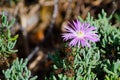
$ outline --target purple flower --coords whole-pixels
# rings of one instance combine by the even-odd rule
[[[63,40],[68,41],[69,40],[70,41],[69,46],[79,46],[77,47],[82,46],[82,47],[86,46],[90,47],[90,42],[95,42],[99,41],[98,35],[96,33],[96,29],[93,25],[92,27],[89,23],[83,23],[81,22],[77,19],[76,21],[72,21],[72,23],[69,22],[67,27],[66,25],[65,28],[66,32],[62,34]]]

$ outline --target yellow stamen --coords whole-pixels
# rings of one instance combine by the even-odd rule
[[[78,31],[80,32],[77,32],[77,36],[80,38],[83,38],[84,37],[84,33],[82,31]]]

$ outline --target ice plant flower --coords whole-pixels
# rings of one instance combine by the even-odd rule
[[[98,36],[96,32],[96,28],[93,26],[92,26],[88,23],[84,23],[80,22],[77,18],[76,22],[75,20],[71,22],[70,21],[66,27],[65,25],[65,30],[66,32],[62,34],[63,40],[68,41],[69,39],[70,43],[69,41],[69,46],[78,46],[79,47],[80,46],[85,47],[86,46],[90,47],[90,42],[95,42],[99,41],[99,40]]]

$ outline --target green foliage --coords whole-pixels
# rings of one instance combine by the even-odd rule
[[[97,49],[92,49],[95,47],[91,48],[79,49],[79,50],[75,57],[74,64],[74,68],[76,76],[76,79],[79,80],[97,80],[96,75],[92,70],[96,67],[96,64],[97,66],[100,62],[99,63],[100,55],[99,50]]]
[[[74,77],[68,77],[66,71],[67,73],[67,70],[71,68],[71,65],[67,65],[69,64],[65,62],[67,62],[67,58],[65,59],[63,58],[62,60],[61,55],[57,50],[56,53],[57,54],[51,55],[49,53],[48,57],[52,60],[54,61],[54,66],[53,64],[52,68],[54,71],[50,73],[50,77],[45,77],[45,80],[74,80]]]
[[[106,62],[108,64],[103,64],[104,70],[107,74],[105,77],[105,80],[116,80],[120,79],[120,60],[118,60],[115,62],[112,63],[112,65],[108,59]]]
[[[60,57],[60,53],[58,51],[57,54],[54,55],[48,54],[49,58],[53,61],[54,61],[54,62],[57,66],[58,67],[63,67],[63,63],[61,58]]]
[[[17,40],[18,35],[17,35],[13,37],[12,36],[10,30],[11,26],[14,24],[15,20],[15,19],[10,20],[12,21],[7,21],[7,16],[3,15],[5,14],[3,12],[0,28],[0,44],[1,42],[0,47],[0,58],[6,59],[6,56],[10,55],[9,54],[17,52],[17,50],[13,50],[14,47],[16,43],[16,38]],[[8,69],[4,71],[3,69],[3,71],[4,75],[7,80],[36,80],[37,76],[36,76],[32,78],[31,77],[31,72],[28,70],[26,64],[27,66],[27,60],[23,61],[23,59],[20,60],[20,62],[17,58],[13,63],[11,67]]]
[[[15,20],[16,19],[12,19],[12,20],[8,22],[7,20],[7,16],[4,15],[4,12],[2,16],[2,21],[0,27],[0,44],[1,42],[0,47],[0,52],[2,55],[6,55],[17,52],[17,50],[13,50],[14,47],[16,43],[16,38],[17,40],[18,35],[17,35],[13,37],[12,36],[10,30],[11,26],[14,24]]]
[[[83,48],[79,47],[74,47],[70,48],[71,50],[72,51],[64,54],[66,54],[65,58],[61,59],[58,55],[51,56],[53,61],[56,63],[52,66],[55,71],[57,70],[61,70],[60,72],[56,74],[55,72],[51,73],[50,77],[44,79],[47,80],[101,80],[102,77],[102,80],[120,80],[120,28],[116,27],[115,27],[111,24],[110,19],[111,19],[113,15],[110,15],[108,18],[107,15],[102,9],[102,13],[98,15],[98,19],[95,19],[88,13],[86,20],[84,20],[80,17],[78,17],[79,20],[83,22],[89,22],[89,23],[97,28],[97,32],[99,36],[100,40],[100,41],[96,43],[92,43],[91,46],[92,44],[91,48],[86,48],[88,47]],[[68,56],[73,56],[74,58],[73,60],[69,61],[67,59]],[[98,76],[102,74],[104,76]],[[67,74],[65,73],[69,73],[69,75]],[[59,62],[56,62],[57,61]],[[63,66],[60,66],[61,65]]]
[[[120,13],[115,13],[114,18],[115,16],[116,22],[120,23]]]
[[[100,40],[98,44],[97,42],[97,48],[98,46],[101,54],[101,55],[105,54],[106,57],[109,58],[108,55],[115,57],[116,59],[120,57],[119,53],[120,55],[120,44],[117,43],[120,43],[120,36],[119,38],[120,34],[120,28],[117,28],[111,25],[113,24],[110,23],[110,19],[112,18],[112,14],[111,16],[107,18],[107,14],[103,11],[105,10],[102,10],[102,13],[98,15],[98,19],[92,19],[94,18],[89,15],[91,14],[88,14],[88,16],[85,21],[86,22],[92,23],[90,24],[92,25],[96,27],[97,27],[98,31],[98,35],[100,36]],[[80,18],[79,16],[79,20],[80,20],[84,21]]]
[[[20,62],[17,58],[13,63],[11,67],[5,71],[3,71],[4,74],[6,79],[9,80],[36,80],[37,76],[36,76],[32,78],[30,78],[31,76],[31,72],[27,69],[26,64],[27,66],[27,60],[23,61],[23,59],[20,60]]]
[[[61,73],[58,73],[57,75],[54,73],[51,74],[50,78],[47,78],[46,76],[45,80],[98,80],[96,77],[95,72],[94,74],[93,70],[96,66],[97,65],[101,62],[99,62],[100,56],[100,54],[97,48],[94,47],[94,48],[95,49],[91,48],[90,49],[86,47],[87,48],[81,49],[83,48],[72,48],[72,53],[69,54],[74,54],[74,58],[75,58],[72,65],[70,62],[71,62],[73,61],[68,62],[67,58],[66,58],[63,60],[60,59],[60,55],[59,57],[57,53],[56,52],[57,58],[56,58],[53,56],[50,57],[55,58],[54,60],[55,62],[58,61],[60,62],[61,60],[62,64],[62,66],[58,66],[61,65],[60,63],[58,64],[53,65],[53,67],[55,71],[60,69],[61,67],[62,69]],[[76,52],[76,55],[73,53]]]
[[[103,62],[104,64],[104,60],[107,60],[108,62],[105,63],[105,68],[104,66],[105,72],[108,71],[107,73],[107,77],[106,75],[105,80],[118,80],[118,76],[120,76],[120,74],[117,74],[116,72],[120,73],[120,72],[118,72],[118,68],[120,68],[119,64],[120,54],[120,43],[119,45],[120,41],[120,28],[117,28],[111,25],[113,24],[110,23],[110,19],[112,18],[112,14],[110,17],[107,17],[107,15],[104,11],[103,9],[102,12],[102,13],[98,15],[98,19],[92,19],[94,18],[89,15],[88,16],[86,19],[86,22],[90,22],[91,24],[92,25],[96,27],[97,27],[99,36],[100,36],[100,41],[96,44],[97,46],[95,47],[99,48],[100,54],[101,54],[100,58],[101,57],[100,61],[102,62],[101,64],[101,66]],[[108,72],[112,71],[110,70],[114,70],[113,73],[115,72],[116,73],[114,76],[112,73],[112,75],[109,73]],[[111,61],[112,63],[111,68],[110,66],[110,62],[108,61]],[[118,60],[117,61],[117,62],[114,61]],[[107,69],[108,67],[110,68],[108,69]],[[109,62],[109,65],[108,64]]]

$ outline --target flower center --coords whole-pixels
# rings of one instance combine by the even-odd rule
[[[77,32],[77,36],[80,38],[83,38],[84,37],[84,33],[82,31],[78,31],[80,32]]]

